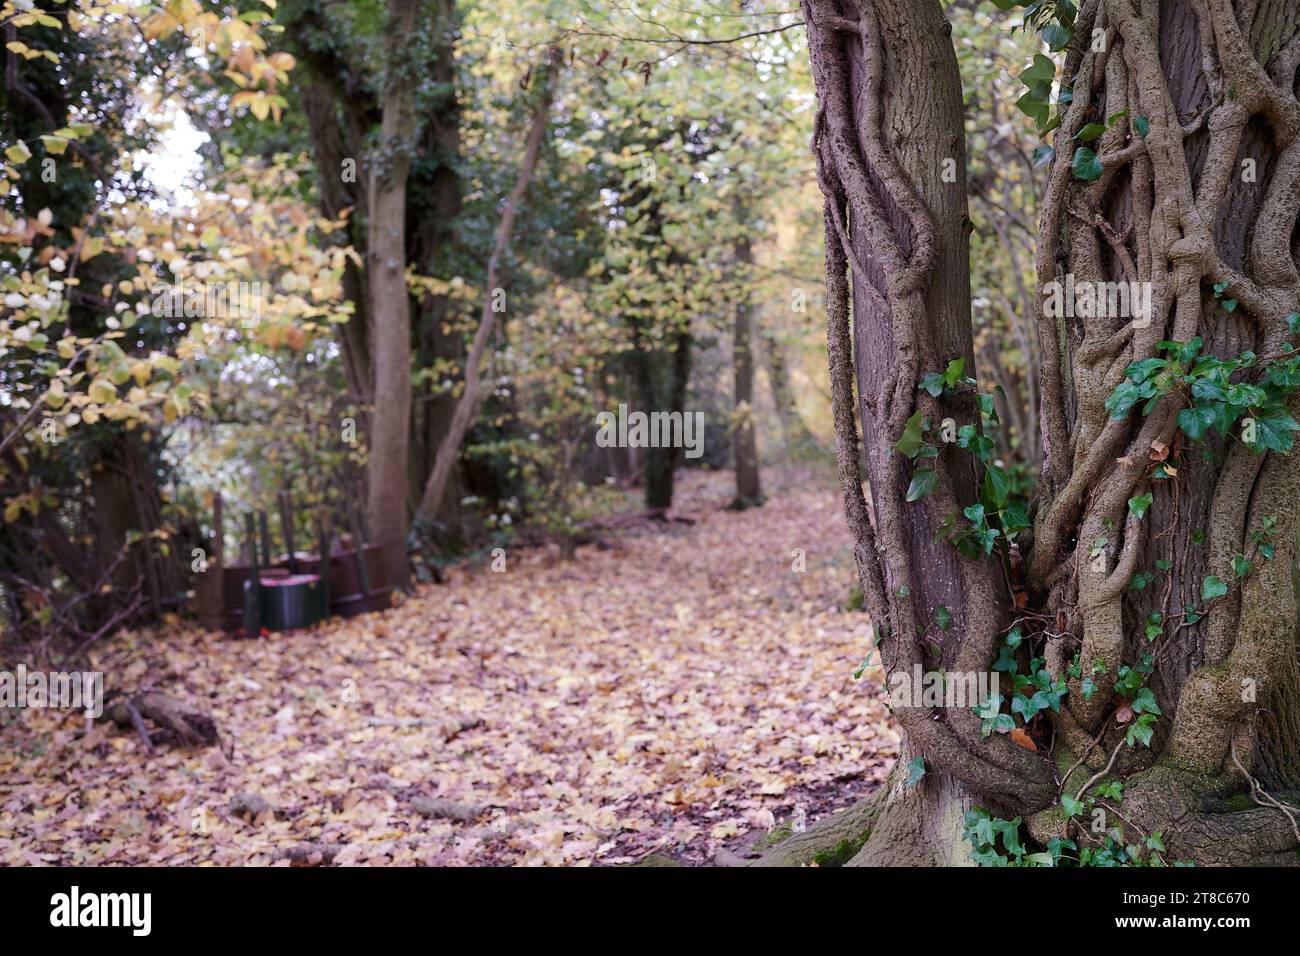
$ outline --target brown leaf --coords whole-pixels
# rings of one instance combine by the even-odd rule
[[[1015,727],[1010,734],[1011,738],[1020,746],[1025,749],[1032,751],[1036,751],[1037,747],[1035,743],[1022,727]]]

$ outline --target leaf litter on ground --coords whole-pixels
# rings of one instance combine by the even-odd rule
[[[776,830],[798,830],[880,784],[897,754],[898,736],[884,706],[878,668],[852,678],[870,643],[868,617],[845,606],[854,578],[850,541],[833,487],[802,472],[770,472],[776,491],[760,509],[728,511],[730,474],[685,473],[674,512],[695,519],[604,535],[613,547],[582,546],[571,562],[542,549],[508,550],[505,572],[467,564],[453,569],[447,584],[422,586],[391,610],[249,641],[184,625],[118,634],[92,654],[109,691],[153,687],[212,711],[230,750],[162,748],[151,758],[137,735],[60,710],[11,710],[0,726],[0,864],[318,865],[611,865],[663,854],[690,865],[739,860]],[[796,572],[795,549],[803,549],[806,571]]]

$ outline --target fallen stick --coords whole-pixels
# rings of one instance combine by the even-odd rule
[[[172,739],[187,747],[219,745],[220,741],[215,720],[211,714],[157,691],[149,690],[127,697],[122,695],[108,703],[102,719],[110,720],[123,729],[134,728],[150,755],[156,754],[155,739]],[[144,720],[149,719],[160,728],[151,734]]]

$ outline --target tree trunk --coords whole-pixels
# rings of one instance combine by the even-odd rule
[[[888,675],[923,669],[987,671],[1001,647],[1009,649],[1016,674],[1031,654],[1049,686],[1065,690],[1058,710],[1044,706],[1025,725],[986,734],[970,707],[897,707],[904,753],[885,787],[849,818],[864,829],[844,843],[842,824],[828,823],[801,837],[787,863],[833,837],[855,850],[850,863],[956,862],[967,855],[959,811],[974,807],[1024,818],[1032,841],[1069,838],[1082,854],[1121,827],[1120,845],[1161,833],[1169,861],[1295,864],[1300,837],[1293,808],[1298,762],[1294,565],[1297,468],[1286,458],[1212,435],[1196,449],[1178,431],[1178,411],[1191,401],[1185,386],[1154,395],[1146,413],[1116,417],[1107,405],[1135,362],[1169,354],[1156,343],[1204,336],[1207,350],[1224,359],[1252,350],[1262,364],[1285,354],[1286,316],[1300,304],[1294,237],[1300,194],[1300,111],[1294,92],[1300,48],[1297,0],[1249,6],[1243,23],[1225,0],[1179,3],[1090,0],[1081,5],[1062,84],[1074,92],[1055,140],[1059,151],[1040,213],[1041,399],[1044,463],[1032,539],[1020,534],[1019,550],[967,559],[931,533],[976,498],[976,458],[947,443],[911,466],[912,488],[922,469],[933,469],[932,492],[908,495],[908,460],[894,444],[948,418],[980,425],[971,387],[958,381],[935,397],[921,379],[959,357],[972,374],[960,81],[938,5],[874,0],[804,0],[819,106],[815,143],[825,205],[828,342],[841,481],[865,600]],[[1143,280],[1154,287],[1150,317],[1050,318],[1048,283]],[[1094,144],[1103,170],[1088,180],[1071,171],[1075,137],[1084,125],[1118,115]],[[856,375],[872,502],[861,495],[853,389]],[[1259,183],[1241,182],[1242,158],[1257,160]],[[1092,785],[1123,782],[1122,802]],[[1150,671],[1140,706],[1131,677]],[[1147,747],[1130,735],[1138,725],[1154,730]],[[1097,810],[1106,822],[1103,837],[1086,825]],[[1233,583],[1216,599],[1205,577]],[[1153,573],[1157,586],[1136,585],[1135,572]],[[1239,582],[1232,559],[1252,556]],[[944,159],[955,159],[956,176],[943,181]],[[1069,809],[1087,797],[1087,816]]]
[[[462,185],[459,173],[461,109],[456,90],[455,36],[459,25],[454,0],[437,0],[435,28],[436,48],[430,73],[440,92],[429,106],[423,145],[424,164],[423,191],[409,218],[414,247],[412,252],[420,274],[444,278],[456,274],[455,264],[459,247],[456,227],[462,204]],[[426,382],[416,403],[412,424],[412,449],[409,492],[411,508],[417,510],[426,480],[434,468],[437,449],[450,429],[457,401],[454,394],[444,389],[440,376]],[[423,371],[449,359],[463,366],[468,351],[461,329],[446,326],[451,315],[449,295],[427,293],[418,304],[415,344],[418,365]],[[465,542],[461,503],[464,493],[459,461],[452,469],[435,515],[437,544],[448,553],[461,548]]]
[[[798,410],[790,378],[789,367],[784,348],[776,329],[765,326],[760,312],[760,335],[766,363],[769,386],[781,429],[783,442],[787,455],[797,457],[806,452],[817,449],[818,443],[809,430]]]
[[[419,65],[409,61],[419,5],[418,0],[388,0],[387,53],[379,146],[370,159],[367,267],[371,365],[374,391],[368,469],[367,507],[370,537],[383,548],[386,581],[403,587],[407,580],[406,539],[408,519],[406,486],[411,398],[410,300],[406,280],[406,193],[415,123],[414,100]]]
[[[479,324],[466,361],[464,390],[457,403],[446,434],[438,448],[434,466],[425,485],[417,512],[417,519],[422,522],[430,522],[439,508],[454,465],[460,454],[461,443],[471,423],[479,398],[482,361],[494,326],[496,290],[515,219],[536,165],[555,93],[555,77],[543,75],[540,80],[542,87],[522,156],[515,184],[504,204],[487,270],[487,280]],[[552,69],[558,69],[560,61],[554,52],[549,60]]]
[[[732,507],[740,509],[761,505],[763,500],[760,477],[754,409],[754,362],[752,340],[754,307],[744,292],[735,310],[733,343],[734,400],[732,434],[736,495]],[[748,267],[753,261],[752,239],[747,236],[736,242],[736,258],[743,270],[739,276],[742,282],[748,278]]]
[[[1061,145],[1095,117],[1123,116],[1093,144],[1103,167],[1095,182],[1073,177],[1064,148],[1053,167],[1042,209],[1037,264],[1040,282],[1137,281],[1152,287],[1150,319],[1041,318],[1044,469],[1028,582],[1031,597],[1061,624],[1045,646],[1049,665],[1061,670],[1072,654],[1106,664],[1087,699],[1076,676],[1056,725],[1058,762],[1082,759],[1088,775],[1103,770],[1118,747],[1112,772],[1125,777],[1124,817],[1139,831],[1163,830],[1171,855],[1207,863],[1297,863],[1295,815],[1253,797],[1253,776],[1266,790],[1295,791],[1300,779],[1293,581],[1297,466],[1284,456],[1253,447],[1237,433],[1191,440],[1177,417],[1190,398],[1181,388],[1155,401],[1147,414],[1110,415],[1106,404],[1134,363],[1170,354],[1158,342],[1204,340],[1206,353],[1230,360],[1247,351],[1275,356],[1289,337],[1285,317],[1300,304],[1293,234],[1300,203],[1300,109],[1294,93],[1300,46],[1300,2],[1231,5],[1225,0],[1163,4],[1108,0],[1084,5],[1079,33],[1104,31],[1105,45],[1075,43],[1065,64],[1075,95],[1055,140]],[[1118,668],[1141,662],[1143,625],[1154,613],[1162,621],[1148,651],[1156,658],[1149,685],[1162,712],[1150,748],[1124,748],[1116,709]],[[1257,537],[1276,516],[1274,558],[1261,557]],[[1045,837],[1064,827],[1048,812],[1031,821],[1031,832]],[[1232,584],[1222,598],[1205,597],[1209,577]],[[1155,587],[1134,590],[1134,574],[1155,572]],[[1234,554],[1251,565],[1238,583]],[[1145,517],[1132,499],[1152,495]],[[1260,381],[1249,371],[1234,381]]]
[[[666,411],[684,416],[692,359],[693,340],[688,320],[682,320],[682,325],[671,337],[671,349],[653,352],[639,351],[633,354],[633,375],[643,408],[649,411]],[[645,503],[647,509],[669,509],[673,500],[676,469],[682,457],[683,448],[670,446],[644,447]],[[659,378],[666,378],[666,385],[659,387]],[[661,363],[662,371],[654,368]]]

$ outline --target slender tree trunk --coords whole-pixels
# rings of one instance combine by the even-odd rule
[[[512,232],[514,221],[536,165],[554,97],[554,77],[544,75],[540,80],[542,87],[524,149],[515,185],[503,208],[487,270],[487,280],[480,320],[466,363],[464,390],[457,404],[446,435],[439,446],[434,467],[425,485],[416,517],[421,522],[430,522],[437,512],[454,464],[460,453],[461,444],[474,416],[480,392],[482,360],[492,333],[495,318],[494,303],[500,279],[500,272]],[[553,55],[550,63],[553,69],[558,68],[559,60]]]
[[[883,789],[854,810],[853,863],[958,862],[965,856],[960,811],[973,806],[1024,818],[1031,840],[1069,839],[1088,849],[1122,827],[1120,843],[1161,833],[1170,859],[1202,863],[1296,863],[1300,841],[1295,804],[1300,744],[1293,575],[1300,471],[1289,458],[1212,435],[1197,446],[1180,435],[1177,416],[1191,397],[1174,385],[1141,412],[1115,418],[1106,404],[1137,362],[1167,354],[1160,341],[1190,342],[1197,334],[1218,357],[1286,355],[1287,315],[1300,305],[1294,229],[1300,207],[1300,109],[1294,91],[1300,51],[1298,0],[1231,7],[1227,1],[1088,0],[1081,6],[1063,77],[1074,95],[1056,135],[1058,153],[1041,210],[1037,266],[1044,307],[1050,283],[1132,280],[1154,287],[1150,315],[1059,317],[1041,309],[1043,472],[1032,541],[1022,541],[1024,584],[1013,623],[1050,680],[1067,688],[1059,710],[1045,708],[1019,736],[981,733],[971,709],[898,707],[905,738],[899,765]],[[962,162],[960,85],[937,4],[904,5],[880,0],[804,0],[819,102],[816,149],[826,206],[829,353],[841,478],[864,593],[889,675],[918,663],[967,673],[988,668],[1013,619],[1004,579],[990,560],[958,558],[929,531],[974,499],[968,456],[936,450],[934,492],[907,503],[907,461],[894,447],[912,418],[973,420],[961,387],[935,398],[919,386],[922,376],[960,357],[971,367],[962,182],[939,177],[945,156]],[[1086,123],[1117,117],[1095,143],[1101,175],[1083,179],[1070,168],[1077,135]],[[1124,673],[1151,673],[1141,715],[1154,732],[1147,747],[1128,738],[1140,715],[1120,684]],[[868,507],[858,477],[852,387],[856,373],[872,494]],[[810,832],[768,862],[802,863],[824,840]],[[909,787],[901,768],[918,757],[926,775]],[[1089,814],[1072,819],[1065,798],[1091,801]],[[1092,807],[1103,813],[1105,837],[1088,828]],[[1121,781],[1122,803],[1092,787]],[[1222,597],[1209,596],[1208,579],[1232,583]],[[1243,158],[1255,160],[1257,180],[1241,175]],[[952,620],[933,631],[940,603]]]
[[[817,448],[817,442],[809,430],[798,410],[791,382],[788,362],[783,345],[775,329],[767,327],[761,311],[759,315],[760,335],[770,390],[777,414],[787,455],[796,456]]]
[[[415,128],[414,99],[419,67],[410,60],[419,0],[389,0],[388,10],[386,71],[379,147],[371,157],[367,257],[368,302],[373,389],[373,405],[368,471],[367,507],[370,537],[383,547],[387,581],[403,586],[407,581],[406,539],[408,520],[406,487],[411,399],[410,299],[406,282],[406,210],[410,155]]]
[[[762,504],[763,498],[760,477],[754,407],[754,362],[752,340],[754,306],[744,292],[736,305],[733,339],[734,402],[732,426],[732,434],[736,495],[732,506],[741,509]],[[742,269],[739,277],[743,283],[748,277],[747,267],[753,263],[752,239],[747,236],[736,243],[736,258]]]

